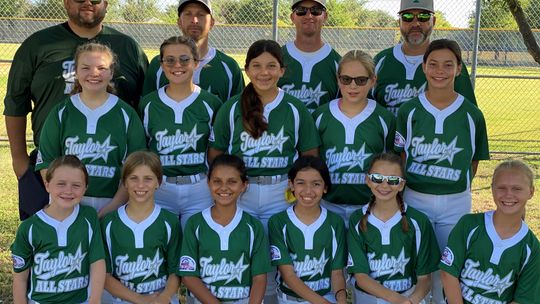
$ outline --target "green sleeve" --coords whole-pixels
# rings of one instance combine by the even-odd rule
[[[128,155],[133,152],[146,149],[146,138],[145,134],[141,120],[134,110],[128,107],[130,114],[129,123],[127,133],[127,153]]]
[[[288,248],[284,238],[283,231],[284,226],[280,224],[279,217],[277,214],[270,218],[268,225],[268,233],[270,241],[270,254],[271,262],[273,266],[284,265],[294,265],[290,257]]]
[[[300,152],[304,152],[312,149],[317,148],[321,145],[320,137],[313,118],[307,108],[302,104],[296,103],[300,118],[299,133],[298,143],[297,148]]]
[[[268,239],[262,225],[258,220],[254,219],[252,222],[254,227],[254,243],[253,250],[251,258],[251,270],[252,276],[254,276],[267,273],[271,271],[270,261],[269,254],[269,244]]]
[[[419,250],[417,256],[416,267],[416,271],[417,275],[426,275],[438,270],[438,265],[441,257],[440,252],[433,228],[427,217],[423,217],[421,218],[417,217],[417,220],[419,231],[416,231],[417,234],[420,233],[420,243]]]
[[[522,304],[529,303],[533,303],[540,299],[540,281],[538,278],[540,271],[540,250],[538,244],[538,242],[535,238],[536,242],[532,249],[528,246],[525,246],[525,250],[524,255],[527,256],[527,250],[531,250],[530,257],[528,262],[521,271],[518,278],[516,283],[517,285],[515,289],[513,301]]]
[[[180,252],[181,250],[182,234],[179,220],[175,216],[171,216],[169,221],[167,221],[170,226],[171,224],[171,238],[167,246],[167,258],[168,274],[176,274],[178,270],[179,264]]]
[[[176,272],[177,276],[191,276],[200,277],[199,261],[199,257],[198,248],[199,247],[198,240],[196,234],[196,222],[194,219],[199,216],[197,214],[189,219],[186,224],[184,234],[182,240],[180,254],[179,265]]]
[[[452,230],[449,236],[446,248],[443,250],[441,258],[439,265],[440,270],[442,270],[448,273],[457,278],[459,278],[462,269],[464,265],[466,254],[468,249],[467,246],[467,235],[469,231],[466,227],[466,222],[467,215],[464,215],[458,222]]]
[[[156,55],[151,61],[145,74],[144,79],[142,90],[142,95],[143,97],[152,92],[160,88],[156,86],[157,79],[157,72],[160,67],[160,64],[159,59],[160,61],[159,55]]]
[[[212,131],[209,137],[209,145],[213,148],[222,151],[227,151],[229,146],[230,136],[231,138],[230,130],[229,115],[231,110],[231,105],[234,100],[230,100],[220,108],[216,115]],[[240,106],[239,102],[235,105]]]
[[[473,156],[473,160],[489,160],[490,158],[488,141],[488,137],[486,127],[486,123],[483,115],[481,111],[479,111],[479,116],[475,123],[476,128],[475,139],[476,148],[475,153]]]
[[[58,106],[54,107],[52,111],[48,115],[46,120],[40,133],[40,137],[38,151],[38,155],[36,162],[35,170],[38,171],[42,169],[47,169],[50,163],[56,158],[63,155],[61,137],[62,127],[58,115],[59,106],[65,106],[65,103],[62,103]],[[65,119],[67,109],[62,114]]]
[[[341,218],[337,218],[333,226],[335,230],[335,236],[337,240],[337,247],[336,254],[332,262],[332,270],[340,269],[344,268],[346,264],[347,252],[346,237],[344,224]]]
[[[477,106],[477,103],[472,85],[468,71],[465,65],[466,64],[462,64],[461,74],[457,77],[456,78],[454,86],[455,91],[462,95],[475,105]]]
[[[31,85],[35,69],[35,64],[37,60],[32,52],[35,48],[31,46],[30,39],[26,39],[21,45],[15,54],[12,62],[7,83],[7,90],[4,102],[4,115],[9,116],[25,116],[32,111],[31,90]]]
[[[369,263],[367,258],[367,254],[365,250],[364,238],[359,226],[359,221],[362,215],[361,209],[356,212],[350,217],[348,233],[347,238],[347,242],[349,255],[348,259],[347,266],[348,273],[364,273],[369,274],[370,270],[369,267]]]
[[[11,251],[13,264],[13,268],[14,272],[19,273],[24,271],[30,268],[32,264],[33,258],[33,250],[28,238],[28,230],[34,227],[27,221],[22,222],[17,231],[15,239],[11,247]]]
[[[93,208],[89,207],[87,211],[89,214],[87,218],[90,222],[92,226],[92,237],[90,241],[89,254],[89,263],[91,264],[97,261],[105,258],[105,252],[102,234],[101,227],[97,216],[97,212]]]
[[[387,118],[388,134],[385,145],[386,147],[386,151],[384,152],[393,152],[394,150],[394,144],[396,133],[396,119],[392,114],[388,112],[389,116]]]
[[[400,153],[405,150],[405,146],[407,135],[407,116],[409,112],[403,104],[399,109],[397,114],[396,123],[396,128],[393,146],[395,152]]]
[[[232,65],[232,71],[233,75],[232,82],[233,80],[232,86],[231,95],[229,98],[242,93],[243,90],[245,86],[243,74],[238,64],[237,64],[235,60]]]
[[[108,239],[107,228],[108,225],[112,225],[112,219],[111,221],[112,215],[117,212],[115,211],[102,218],[100,222],[101,232],[101,234],[103,239],[102,241],[104,248],[105,255],[106,269],[106,273],[113,273],[112,265],[110,248],[108,243],[107,242]]]

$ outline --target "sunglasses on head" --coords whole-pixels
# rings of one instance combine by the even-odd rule
[[[187,55],[182,55],[178,57],[168,56],[161,60],[165,65],[171,67],[175,66],[176,63],[179,62],[181,66],[187,66],[192,59],[195,60],[195,59]]]
[[[370,77],[364,76],[355,77],[351,77],[346,75],[339,75],[338,78],[340,82],[344,85],[348,85],[352,83],[353,79],[357,86],[362,86],[366,85]]]
[[[413,13],[409,12],[405,12],[400,15],[403,22],[411,22],[414,20],[415,16],[419,22],[426,22],[430,20],[432,16],[432,14],[428,12]]]
[[[325,11],[324,7],[320,6],[307,7],[299,6],[295,8],[294,11],[297,16],[303,16],[307,15],[308,11],[310,12],[312,16],[320,16]]]
[[[397,176],[386,176],[381,174],[375,173],[372,174],[368,174],[368,176],[372,182],[379,184],[381,184],[385,181],[387,181],[388,185],[397,185],[406,180],[401,177]]]
[[[97,5],[101,3],[103,1],[101,0],[90,0],[90,3],[93,5]],[[86,0],[74,0],[75,3],[77,3],[81,4],[86,2]]]

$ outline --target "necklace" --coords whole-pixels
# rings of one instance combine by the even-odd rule
[[[421,55],[414,56],[410,56],[406,55],[403,49],[403,44],[401,47],[401,52],[402,50],[403,57],[408,64],[408,65],[412,66],[416,66],[422,59]]]

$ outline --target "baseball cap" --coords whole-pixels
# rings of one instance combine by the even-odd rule
[[[178,14],[180,15],[185,6],[191,3],[200,3],[208,12],[208,13],[212,14],[212,10],[210,0],[180,0],[180,2],[178,8]]]
[[[421,10],[425,10],[434,13],[434,11],[433,0],[401,0],[401,2],[400,11],[397,13],[402,13],[403,11],[416,9]]]
[[[307,1],[305,0],[293,0],[292,3],[292,7],[293,9],[300,3],[304,1]],[[326,0],[311,0],[320,4],[326,9]]]

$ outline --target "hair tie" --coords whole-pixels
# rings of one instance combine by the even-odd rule
[[[367,215],[370,215],[371,213],[368,209],[366,212]]]
[[[401,213],[402,216],[406,216],[406,211],[404,211],[402,212]]]

